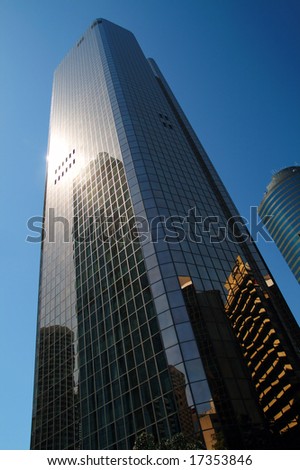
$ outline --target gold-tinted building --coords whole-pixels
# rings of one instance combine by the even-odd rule
[[[239,343],[257,393],[258,399],[267,420],[274,435],[280,436],[292,442],[300,423],[299,417],[300,377],[297,361],[293,361],[293,354],[289,344],[291,340],[285,333],[280,324],[266,288],[257,281],[248,263],[244,263],[242,259],[238,257],[234,268],[226,283],[228,294],[225,310],[237,339]],[[270,277],[265,280],[271,290],[273,281]]]

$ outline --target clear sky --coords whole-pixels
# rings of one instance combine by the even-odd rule
[[[102,17],[121,25],[134,33],[146,55],[155,58],[228,189],[241,214],[249,219],[250,206],[258,205],[274,171],[300,162],[300,0],[6,0],[0,0],[0,60],[1,204],[1,288],[0,368],[1,374],[0,399],[0,449],[28,449],[30,436],[40,248],[38,244],[29,244],[24,241],[29,232],[25,223],[31,216],[42,215],[48,126],[53,72],[63,57],[97,17]],[[295,316],[300,321],[299,286],[275,245],[261,240],[258,245]]]

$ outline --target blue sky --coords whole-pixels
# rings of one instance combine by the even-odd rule
[[[0,70],[1,194],[1,291],[2,309],[0,335],[0,367],[1,375],[0,400],[0,449],[28,449],[30,436],[40,248],[38,244],[28,244],[24,240],[29,233],[25,222],[32,216],[42,215],[48,126],[53,72],[61,60],[95,18],[103,17],[130,29],[136,36],[146,55],[155,58],[224,182],[241,214],[248,219],[251,206],[258,205],[274,170],[300,162],[300,2],[295,0],[52,0],[0,0]],[[259,240],[259,247],[296,318],[300,321],[299,286],[274,244]]]

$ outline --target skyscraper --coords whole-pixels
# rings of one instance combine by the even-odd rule
[[[281,433],[290,433],[290,427],[274,430],[263,407],[236,331],[231,322],[232,306],[228,299],[236,286],[236,279],[232,274],[240,261],[251,268],[258,289],[268,293],[268,318],[274,323],[292,370],[284,384],[299,384],[299,329],[248,233],[242,225],[234,205],[166,82],[154,61],[146,59],[133,35],[126,30],[105,20],[97,19],[56,69],[54,79],[50,121],[44,213],[45,220],[41,259],[33,417],[31,449],[130,449],[141,432],[151,433],[159,441],[181,431],[188,439],[209,448],[223,444],[228,448],[252,448],[277,443]],[[293,418],[292,432],[299,431],[299,400],[294,394],[290,402]],[[239,299],[239,308],[243,309],[243,299]]]
[[[284,169],[278,172],[273,176],[261,203],[258,212],[269,232],[299,283],[300,283],[300,166],[292,166]]]
[[[259,401],[264,411],[265,416],[273,430],[276,434],[284,436],[285,432],[297,427],[299,416],[299,406],[294,402],[300,399],[299,390],[299,382],[294,378],[298,375],[294,368],[294,363],[290,362],[290,353],[285,348],[281,333],[276,321],[276,314],[273,310],[273,306],[269,301],[269,292],[258,284],[248,264],[244,264],[239,256],[236,264],[227,281],[228,295],[225,311],[232,325],[233,330],[238,340],[251,375],[253,383],[256,389]],[[298,433],[288,432],[288,439],[295,439],[294,444],[298,438]],[[271,290],[273,285],[269,278],[268,282]]]

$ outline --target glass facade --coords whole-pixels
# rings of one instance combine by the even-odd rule
[[[152,434],[157,441],[181,432],[190,440],[211,449],[223,442],[226,448],[250,448],[274,445],[281,436],[299,433],[299,417],[295,392],[300,377],[299,328],[275,284],[256,247],[240,222],[236,209],[201,145],[154,61],[146,59],[133,35],[126,30],[105,20],[95,21],[61,63],[54,75],[49,135],[44,230],[45,236],[42,245],[32,435],[31,449],[131,449],[137,436],[144,431]],[[247,303],[247,294],[237,300],[235,271],[237,264],[248,267],[255,279],[256,286],[268,299],[261,321],[267,316],[280,338],[280,348],[272,352],[272,361],[286,354],[280,373],[288,364],[289,372],[277,386],[279,414],[289,396],[291,412],[284,425],[272,428],[273,414],[265,412],[267,397],[263,403],[234,317]],[[253,316],[250,308],[246,319],[249,326],[263,313],[258,309]],[[290,384],[290,394],[280,393]]]
[[[282,170],[273,176],[271,183],[267,186],[267,191],[259,207],[259,214],[276,244],[299,283],[300,283],[300,166],[294,166]]]

